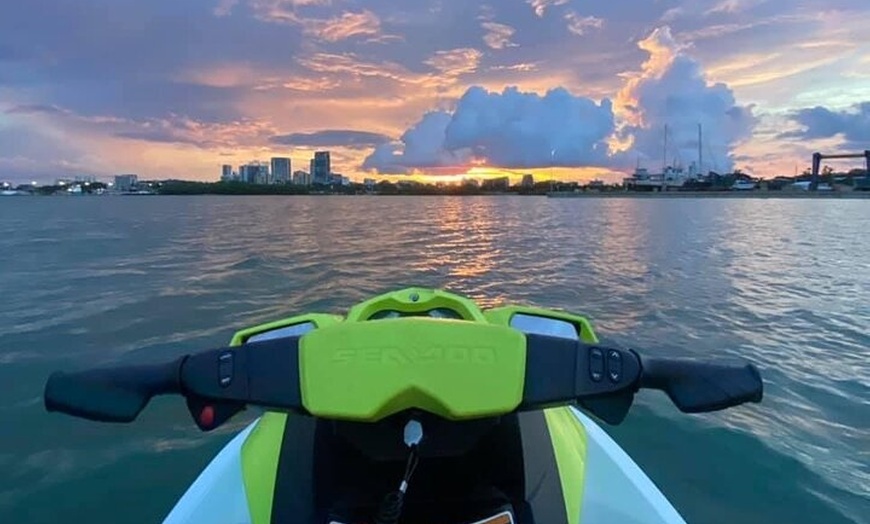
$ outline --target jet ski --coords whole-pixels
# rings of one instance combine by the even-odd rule
[[[409,288],[377,296],[351,307],[346,315],[310,313],[237,331],[228,346],[194,353],[163,363],[52,373],[43,392],[46,410],[113,424],[133,422],[154,395],[183,396],[194,423],[203,431],[212,431],[246,408],[262,408],[262,414],[235,436],[210,462],[166,517],[165,523],[444,524],[567,524],[594,523],[677,524],[685,521],[656,486],[598,424],[621,424],[640,389],[662,390],[682,413],[711,412],[762,400],[763,384],[757,368],[749,362],[723,363],[647,357],[634,350],[601,343],[587,317],[568,312],[516,305],[484,309],[466,297],[438,289]]]

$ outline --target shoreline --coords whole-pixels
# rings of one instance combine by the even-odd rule
[[[510,192],[440,193],[407,192],[403,193],[335,193],[325,192],[264,194],[255,192],[230,194],[205,192],[201,193],[109,193],[98,195],[85,194],[79,195],[58,194],[50,195],[35,195],[31,194],[3,195],[7,197],[56,198],[79,198],[164,196],[178,196],[182,197],[193,196],[253,196],[286,197],[306,196],[319,197],[331,196],[352,197],[392,197],[415,196],[438,197],[535,197],[561,199],[794,199],[798,200],[809,199],[830,199],[855,200],[870,199],[870,191],[827,192],[791,191],[712,192],[688,192],[684,191],[658,192],[627,192],[623,191],[603,192],[579,192],[518,193]]]
[[[575,193],[569,192],[552,192],[545,194],[549,198],[615,198],[638,199],[671,199],[692,198],[723,199],[842,199],[853,200],[870,199],[870,191],[846,191],[842,192],[832,191],[811,192],[807,191],[765,191],[732,192],[697,192],[679,191],[657,192],[579,192]]]

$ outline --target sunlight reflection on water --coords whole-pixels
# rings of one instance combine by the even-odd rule
[[[638,416],[646,431],[678,431],[694,439],[692,446],[720,445],[703,428],[754,436],[759,468],[779,457],[794,457],[825,481],[818,485],[806,479],[781,479],[854,516],[870,504],[870,367],[867,363],[870,324],[870,209],[862,201],[556,199],[530,198],[303,198],[163,198],[151,199],[14,199],[0,208],[0,287],[5,297],[0,303],[0,384],[0,411],[18,422],[0,433],[0,450],[15,450],[14,456],[0,455],[0,466],[10,475],[0,477],[0,500],[16,515],[64,490],[108,487],[100,473],[119,464],[144,467],[158,453],[188,465],[184,475],[164,479],[166,492],[154,493],[168,506],[215,449],[218,436],[196,434],[177,405],[159,403],[145,420],[127,428],[107,428],[45,415],[37,399],[47,372],[60,367],[94,365],[129,356],[165,357],[226,342],[234,329],[304,311],[340,312],[375,293],[409,285],[440,287],[467,294],[486,307],[516,302],[588,313],[605,339],[661,355],[747,357],[763,368],[766,389],[764,404],[702,417],[684,417],[654,394],[639,394],[638,403],[652,412]],[[677,449],[658,448],[667,469],[649,473],[670,480],[662,489],[717,490],[716,478],[699,478]],[[742,503],[722,493],[720,503],[701,505],[700,521],[715,522],[726,506]],[[45,466],[54,460],[60,466],[50,487],[34,479],[51,477]],[[769,520],[780,520],[789,508],[770,508]],[[149,478],[129,477],[130,486],[149,485]],[[657,462],[640,447],[636,451],[649,465]],[[94,465],[72,473],[66,465]],[[733,466],[721,460],[714,465],[724,471]]]

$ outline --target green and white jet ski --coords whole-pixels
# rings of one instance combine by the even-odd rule
[[[168,363],[51,374],[45,387],[45,408],[103,422],[132,422],[155,394],[182,395],[198,428],[211,431],[247,406],[263,407],[266,412],[233,438],[203,471],[166,517],[165,523],[266,523],[553,524],[603,523],[670,524],[685,522],[656,486],[592,418],[619,425],[640,388],[662,389],[683,413],[711,412],[749,402],[761,402],[763,385],[757,369],[751,364],[730,365],[641,357],[636,351],[601,345],[588,319],[567,312],[518,306],[482,310],[470,299],[440,290],[410,288],[379,296],[352,307],[346,316],[306,314],[236,332],[229,346],[189,355]]]

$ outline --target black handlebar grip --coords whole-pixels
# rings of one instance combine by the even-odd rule
[[[49,378],[46,384],[44,394],[44,403],[47,411],[56,411],[91,420],[106,422],[130,422],[134,420],[152,397],[156,395],[180,392],[180,372],[184,357],[172,362],[159,364],[97,369],[73,373],[55,372]]]
[[[687,360],[664,359],[642,359],[642,372],[639,385],[643,388],[663,390],[680,410],[687,413],[697,413],[721,410],[748,402],[759,403],[763,396],[763,384],[759,371],[754,365],[747,363],[740,365],[714,364]]]

